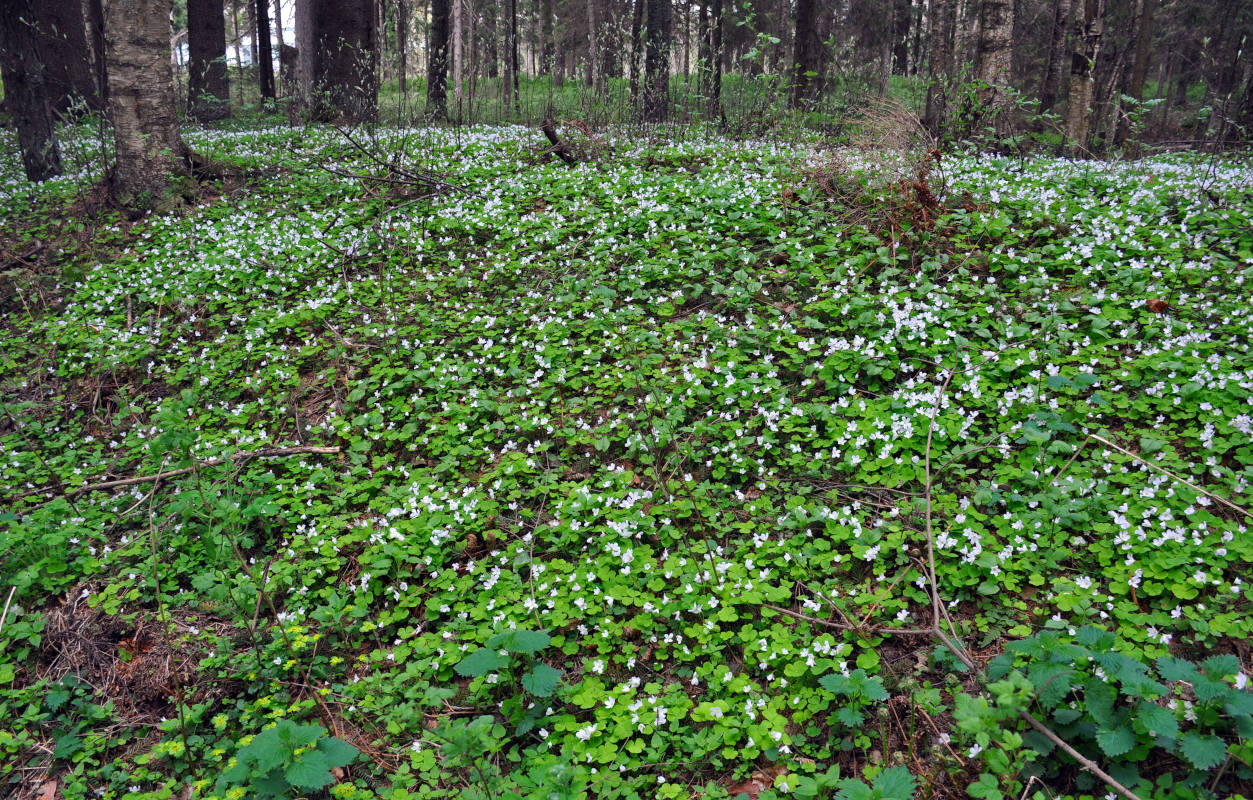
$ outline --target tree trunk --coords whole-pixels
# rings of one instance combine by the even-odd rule
[[[1133,99],[1137,107],[1143,100],[1144,85],[1146,80],[1149,44],[1151,33],[1151,20],[1153,12],[1153,0],[1133,0],[1131,28],[1134,39],[1131,46],[1131,67],[1126,81],[1125,94]],[[1119,119],[1114,134],[1114,145],[1123,146],[1131,132],[1132,119],[1130,114],[1124,114]],[[1142,124],[1144,118],[1142,108],[1134,108]]]
[[[260,94],[263,101],[267,99],[273,101],[276,95],[275,90],[275,79],[273,67],[273,58],[268,0],[256,0],[255,13],[257,24],[257,42],[259,85]]]
[[[517,0],[506,0],[508,16],[507,25],[507,46],[506,59],[508,66],[507,80],[509,85],[508,93],[515,113],[520,113],[520,90]]]
[[[428,50],[427,93],[426,109],[427,115],[435,119],[447,119],[446,86],[448,67],[448,59],[450,12],[450,0],[431,0],[430,39]]]
[[[586,20],[588,28],[587,42],[588,46],[588,57],[585,65],[584,80],[585,85],[589,87],[595,87],[598,77],[597,73],[599,45],[597,38],[597,30],[598,26],[596,0],[586,0]]]
[[[632,107],[638,108],[640,88],[640,73],[642,61],[642,32],[645,4],[647,0],[634,0],[632,16],[631,39],[631,52],[629,68],[629,79],[630,101]]]
[[[1068,96],[1067,137],[1072,155],[1087,151],[1090,129],[1090,119],[1095,90],[1095,80],[1094,71],[1102,40],[1105,6],[1104,0],[1077,0],[1083,4],[1080,13],[1076,14],[1073,35],[1074,44]]]
[[[893,11],[893,33],[892,40],[893,56],[893,73],[900,75],[907,75],[909,67],[909,45],[912,10],[911,0],[895,0]]]
[[[377,105],[376,44],[378,34],[373,0],[307,0],[312,12],[312,52],[307,53],[305,45],[300,46],[302,60],[307,57],[310,63],[313,100],[312,110],[314,118],[324,120],[340,119],[354,123],[377,119]]]
[[[643,119],[647,122],[659,123],[666,121],[669,101],[668,87],[670,68],[670,47],[672,30],[671,19],[671,0],[648,0],[648,15],[646,36],[645,79],[643,98]]]
[[[242,87],[243,79],[242,44],[242,38],[240,30],[238,0],[230,0],[232,36],[231,40],[236,62],[236,84],[240,93],[239,102],[243,104],[243,91]]]
[[[176,114],[172,66],[168,57],[171,34],[171,0],[108,0],[105,16],[109,89],[109,114],[115,137],[116,166],[112,175],[111,190],[114,199],[122,206],[139,210],[168,208],[179,203],[175,181],[189,177],[189,153],[181,138]]]
[[[407,85],[407,47],[409,12],[407,0],[397,0],[396,21],[396,44],[398,59],[398,71],[399,91],[405,93]]]
[[[819,40],[816,15],[817,9],[817,0],[797,0],[794,42],[794,61],[790,100],[793,108],[802,108],[813,103],[821,89],[821,79],[823,70],[821,44]]]
[[[282,11],[282,0],[275,0],[273,7],[274,19],[275,26],[273,31],[279,46],[279,52],[281,53],[283,45],[285,44],[284,35]]]
[[[64,113],[73,109],[104,110],[92,60],[103,55],[92,53],[92,44],[89,40],[88,4],[80,0],[36,0],[31,5],[34,18],[38,20],[38,53],[43,66],[44,83],[49,103],[54,113]],[[9,14],[20,13],[9,3],[5,3],[0,13]],[[18,8],[27,6],[25,2],[16,2]]]
[[[708,100],[708,115],[712,118],[718,117],[721,112],[721,84],[723,51],[724,47],[722,26],[723,20],[723,0],[712,0],[711,4],[710,25],[710,63],[709,86],[706,92]]]
[[[931,0],[931,17],[930,48],[928,70],[929,80],[923,124],[932,136],[939,137],[947,121],[947,110],[948,90],[953,70],[954,35],[956,26],[957,0]]]
[[[1040,91],[1040,111],[1045,112],[1051,111],[1055,105],[1061,88],[1068,52],[1066,47],[1068,34],[1071,24],[1072,0],[1055,0],[1053,11],[1053,18],[1045,69]]]
[[[465,10],[464,6],[465,0],[452,0],[452,32],[451,36],[452,58],[452,75],[454,99],[459,108],[464,99],[464,79],[465,73],[464,40],[465,35],[463,18]]]
[[[204,122],[225,118],[230,112],[229,83],[226,60],[226,30],[223,0],[187,0],[189,57],[189,90],[188,94],[189,112],[194,119]]]
[[[983,0],[980,4],[978,41],[976,49],[976,77],[987,86],[981,92],[980,101],[995,112],[998,131],[1004,124],[1010,102],[1008,91],[1010,82],[1015,6],[1014,0]]]
[[[3,82],[6,106],[16,125],[25,175],[29,181],[42,181],[62,173],[59,150],[43,66],[40,57],[37,27],[42,21],[36,18],[32,0],[9,0],[0,12],[0,78]]]
[[[552,76],[554,64],[554,53],[553,0],[540,0],[540,25],[541,47],[540,75]]]

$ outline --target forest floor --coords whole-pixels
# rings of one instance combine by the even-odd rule
[[[192,147],[236,170],[177,212],[130,221],[103,203],[91,137],[68,137],[72,175],[29,188],[9,147],[0,166],[0,792],[16,797],[704,797],[1105,797],[1109,778],[1141,798],[1253,795],[1251,496],[1253,477],[1253,162],[1188,153],[1115,164],[735,141],[703,136],[657,142],[566,127],[575,165],[556,160],[538,130],[514,127],[357,131],[287,127],[187,133]]]

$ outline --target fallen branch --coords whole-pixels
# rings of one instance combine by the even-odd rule
[[[109,481],[87,485],[67,492],[66,496],[70,497],[90,492],[144,483],[184,475],[203,468],[215,466],[225,463],[243,461],[254,458],[283,457],[304,454],[336,454],[340,452],[340,448],[336,446],[298,446],[287,448],[268,448],[256,451],[236,453],[228,458],[219,458],[198,462],[195,466],[163,471],[153,474]]]
[[[577,162],[574,157],[569,151],[566,145],[560,138],[556,130],[554,122],[550,119],[545,119],[541,125],[541,130],[549,141],[552,146],[550,150],[562,160],[566,165],[573,165]]]

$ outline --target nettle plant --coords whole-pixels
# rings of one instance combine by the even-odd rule
[[[973,738],[972,755],[979,755],[986,769],[968,790],[975,797],[999,798],[1006,792],[1021,792],[1021,784],[1010,776],[1050,778],[1073,766],[1073,759],[1040,732],[1014,724],[1020,710],[1034,710],[1065,741],[1141,796],[1182,798],[1211,797],[1226,781],[1241,782],[1253,779],[1253,697],[1236,656],[1221,653],[1196,662],[1173,656],[1161,656],[1149,665],[1121,651],[1128,645],[1113,633],[1092,625],[1071,632],[1045,631],[1009,644],[1004,653],[991,661],[987,671],[991,700],[959,694],[954,714],[959,729]],[[1079,788],[1091,788],[1093,779],[1085,774],[1077,781]]]
[[[461,676],[480,679],[489,686],[498,683],[503,673],[508,679],[506,685],[523,690],[502,704],[502,711],[517,726],[516,733],[520,736],[532,731],[548,709],[548,704],[534,702],[547,700],[555,693],[563,672],[539,660],[538,653],[548,647],[552,640],[548,632],[522,629],[514,629],[492,635],[486,642],[455,665],[454,671]]]
[[[326,730],[319,724],[298,724],[284,717],[259,734],[246,739],[234,758],[234,763],[223,772],[214,785],[214,794],[231,800],[242,798],[280,798],[301,795],[324,788],[335,780],[331,770],[349,765],[358,755],[358,750],[340,739],[328,736]]]

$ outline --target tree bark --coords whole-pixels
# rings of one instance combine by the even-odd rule
[[[642,30],[646,0],[634,0],[632,13],[631,36],[631,51],[629,67],[629,90],[630,102],[633,107],[638,108],[640,88],[640,72],[642,64]]]
[[[554,51],[553,0],[541,0],[539,5],[541,46],[540,75],[552,76],[554,64]]]
[[[708,101],[708,115],[712,118],[718,117],[721,113],[721,86],[723,51],[724,47],[723,38],[723,0],[711,0],[709,37],[710,35],[710,63],[709,84],[706,94]]]
[[[1101,47],[1104,23],[1105,0],[1078,0],[1083,5],[1075,17],[1073,36],[1073,52],[1068,97],[1067,135],[1070,151],[1076,155],[1087,150],[1090,131],[1090,118],[1095,89],[1095,66]]]
[[[893,11],[893,73],[900,75],[907,75],[909,66],[909,46],[912,11],[912,6],[910,0],[895,0]]]
[[[939,137],[947,121],[947,105],[949,84],[953,70],[954,35],[956,26],[957,0],[931,0],[931,17],[930,48],[928,70],[929,80],[924,117],[924,126],[932,136]]]
[[[598,64],[599,44],[597,34],[598,25],[596,0],[586,0],[586,19],[588,30],[587,40],[588,50],[588,56],[586,64],[584,81],[585,85],[592,88],[596,87],[599,76],[597,68]]]
[[[339,118],[352,123],[371,121],[377,118],[377,100],[378,82],[376,73],[377,43],[378,34],[373,0],[307,0],[312,10],[312,52],[306,52],[306,47],[301,44],[301,58],[309,60],[313,93],[312,115],[317,119],[328,120]]]
[[[431,0],[430,35],[428,55],[426,111],[428,116],[440,120],[447,119],[446,86],[448,67],[448,50],[450,38],[450,0]]]
[[[64,113],[73,109],[103,110],[103,103],[93,64],[94,59],[102,57],[103,53],[92,53],[93,45],[88,36],[90,7],[84,0],[36,0],[31,4],[34,19],[38,20],[37,33],[37,49],[43,68],[45,90],[53,113]],[[16,14],[24,2],[3,4],[2,14]]]
[[[1015,5],[1014,0],[983,0],[980,4],[979,35],[976,50],[976,77],[986,85],[979,98],[984,104],[997,112],[996,120],[999,130],[1003,124],[1010,102],[1009,94]]]
[[[821,44],[819,40],[816,15],[817,9],[817,0],[797,0],[794,41],[794,61],[790,99],[792,108],[801,108],[811,104],[820,93],[823,68]]]
[[[25,175],[29,181],[42,181],[62,173],[58,142],[47,91],[47,82],[40,54],[37,27],[42,21],[36,18],[33,3],[28,0],[9,0],[0,11],[0,78],[3,82],[6,106],[16,125]]]
[[[189,112],[194,119],[205,122],[221,119],[230,114],[229,83],[226,60],[226,30],[223,0],[187,0],[189,57]]]
[[[671,0],[648,0],[648,15],[646,36],[645,77],[643,100],[643,121],[657,123],[664,122],[667,117],[669,97],[668,88],[670,69],[670,48],[672,31],[671,16]]]
[[[399,91],[405,93],[407,84],[407,48],[409,13],[407,0],[396,0],[396,45],[398,57],[398,71]]]
[[[1051,111],[1055,105],[1061,88],[1068,52],[1066,47],[1072,12],[1072,0],[1055,0],[1053,11],[1053,20],[1045,68],[1040,93],[1040,111],[1045,112]]]
[[[269,10],[269,0],[256,0],[255,7],[255,15],[257,23],[257,40],[259,89],[262,100],[274,100],[276,96]]]
[[[463,86],[465,73],[464,68],[464,6],[465,0],[452,0],[452,30],[451,34],[453,94],[455,102],[460,106],[464,98],[464,90]]]
[[[169,56],[172,0],[108,0],[104,10],[109,89],[109,117],[114,131],[116,162],[111,181],[112,196],[122,206],[136,210],[165,209],[179,204],[176,182],[190,177],[189,153],[181,138],[175,106],[173,72]]]

